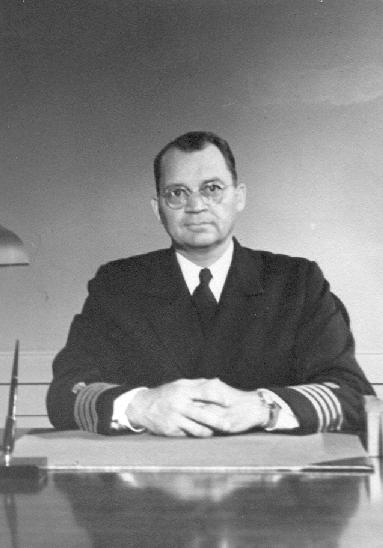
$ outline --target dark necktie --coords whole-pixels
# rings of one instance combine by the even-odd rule
[[[198,313],[203,333],[206,334],[212,322],[216,312],[217,306],[217,302],[209,286],[209,283],[212,278],[212,274],[208,268],[203,268],[199,274],[200,283],[196,288],[192,296],[193,301]]]

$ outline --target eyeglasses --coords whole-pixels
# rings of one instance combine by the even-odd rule
[[[206,203],[218,204],[222,201],[226,189],[234,185],[225,185],[219,182],[216,181],[212,182],[208,182],[202,185],[198,190],[194,191],[187,187],[180,185],[176,185],[170,186],[161,192],[159,196],[163,197],[169,208],[178,209],[185,207],[188,201],[193,194],[198,193]]]

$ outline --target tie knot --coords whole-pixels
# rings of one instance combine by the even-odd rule
[[[211,271],[207,268],[204,268],[200,270],[199,274],[199,278],[202,285],[208,285],[212,277]]]

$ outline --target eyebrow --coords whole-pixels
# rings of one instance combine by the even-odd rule
[[[218,177],[214,177],[214,178],[207,179],[203,181],[203,183],[218,182],[219,182],[223,183],[222,179]]]
[[[221,178],[217,177],[213,177],[211,178],[205,179],[202,181],[200,186],[202,186],[202,185],[214,182],[219,182],[223,184],[224,183]],[[179,187],[190,188],[186,185],[187,184],[174,182],[175,183],[170,183],[163,188],[167,189],[165,188]]]

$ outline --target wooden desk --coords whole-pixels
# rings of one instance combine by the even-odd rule
[[[372,548],[383,547],[383,506],[382,483],[383,461],[374,459],[375,470],[373,474],[272,473],[250,474],[178,473],[112,473],[52,472],[48,474],[47,482],[35,492],[27,492],[20,484],[14,492],[0,492],[0,548],[91,548],[138,547],[169,548],[186,547],[191,548],[288,547],[359,548],[364,545]]]

